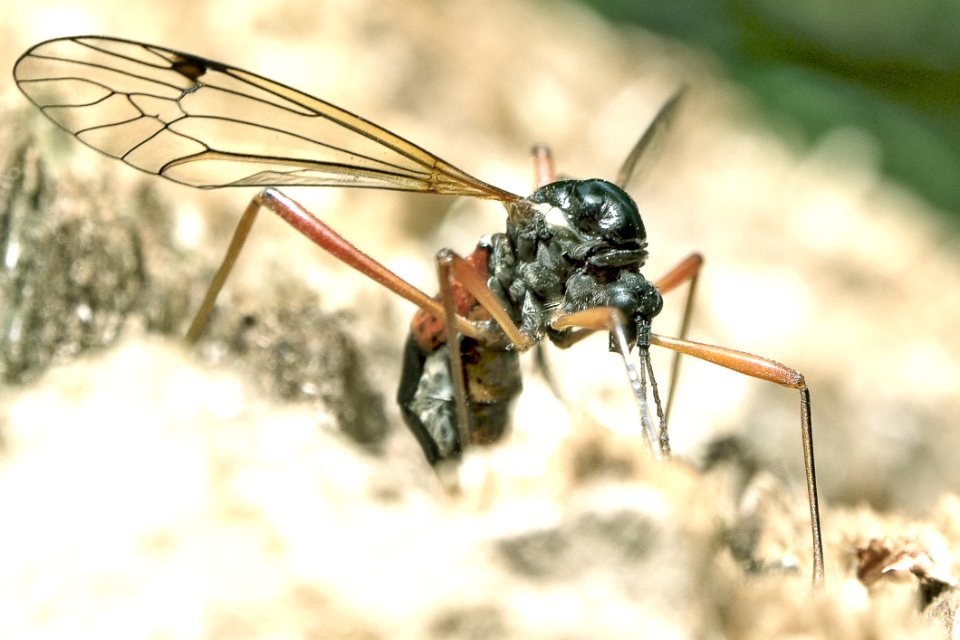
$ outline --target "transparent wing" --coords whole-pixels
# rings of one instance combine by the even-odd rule
[[[625,189],[631,180],[641,178],[651,165],[651,160],[676,116],[686,91],[685,85],[679,89],[665,102],[626,158],[617,175],[614,183]]]
[[[19,58],[13,72],[18,86],[48,117],[89,146],[137,168],[183,184],[203,188],[234,186],[336,186],[378,188],[515,200],[519,197],[480,181],[412,143],[371,122],[331,104],[252,73],[192,55],[132,41],[94,36],[50,40],[36,45]]]

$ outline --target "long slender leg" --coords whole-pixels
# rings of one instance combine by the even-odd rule
[[[521,332],[510,316],[508,311],[500,300],[487,285],[484,280],[464,258],[458,255],[454,251],[445,248],[440,250],[437,255],[437,263],[443,267],[443,275],[448,279],[452,278],[459,282],[477,301],[490,315],[500,328],[513,347],[520,351],[526,351],[534,345],[535,341],[529,336]],[[495,336],[489,332],[471,336],[481,340],[494,340]],[[479,331],[474,325],[469,325]],[[459,323],[456,328],[460,330]]]
[[[468,404],[468,398],[460,345],[460,337],[455,324],[456,312],[451,275],[452,270],[451,265],[453,260],[448,252],[441,252],[437,258],[437,267],[440,286],[440,295],[443,305],[447,337],[447,349],[449,354],[451,378],[453,383],[456,406],[460,445],[461,451],[465,450],[471,441],[470,435],[471,429],[471,416]]]
[[[815,585],[822,584],[824,576],[824,565],[818,496],[815,469],[810,395],[803,374],[778,362],[759,356],[727,348],[651,334],[650,343],[714,363],[737,372],[799,390],[801,403],[801,430],[804,459],[804,465],[810,514],[813,549],[813,581]]]
[[[235,263],[250,231],[261,206],[261,196],[257,195],[247,206],[235,230],[223,260],[208,288],[203,301],[188,330],[186,337],[190,344],[195,344],[204,330],[215,303],[216,299]]]
[[[597,307],[563,315],[551,322],[551,326],[556,329],[578,328],[591,331],[598,330],[608,330],[613,337],[622,356],[629,381],[641,415],[641,423],[645,438],[656,458],[669,457],[669,445],[666,439],[664,417],[656,390],[656,384],[649,361],[649,355],[645,348],[641,348],[641,374],[639,374],[630,357],[630,348],[626,335],[626,320],[620,310],[612,307]],[[654,398],[660,423],[660,438],[656,434],[647,401],[645,380],[648,373],[654,390]]]
[[[519,330],[501,301],[468,261],[451,250],[446,248],[439,251],[436,257],[443,316],[445,322],[451,374],[456,399],[458,426],[461,448],[465,448],[471,440],[471,414],[461,352],[459,345],[460,335],[459,328],[455,321],[459,317],[453,289],[453,282],[458,282],[493,319],[509,342],[503,344],[503,348],[511,347],[524,352],[534,345],[534,340]],[[482,333],[478,339],[490,343],[503,339],[491,329]]]
[[[541,187],[556,181],[556,174],[552,154],[549,148],[543,144],[537,144],[532,148],[535,182],[535,188]]]
[[[696,281],[702,268],[704,260],[702,255],[695,252],[687,256],[660,278],[654,281],[655,285],[662,294],[668,293],[688,281]]]
[[[664,294],[679,287],[685,282],[689,283],[678,336],[682,339],[686,339],[691,321],[697,283],[704,261],[702,255],[693,252],[653,284]],[[667,401],[665,407],[665,419],[668,423],[675,397],[679,375],[681,352],[675,351],[671,363]]]
[[[490,314],[514,348],[524,352],[534,344],[533,339],[519,331],[501,302],[467,261],[448,250],[441,251],[437,258],[441,284],[441,302],[433,299],[361,251],[293,199],[274,189],[266,189],[253,198],[243,214],[219,269],[189,330],[188,338],[195,342],[204,328],[215,301],[239,254],[260,208],[264,207],[275,213],[313,242],[335,257],[394,292],[447,323],[447,335],[452,336],[450,352],[452,358],[460,359],[460,351],[456,347],[457,335],[465,335],[483,342],[502,340],[501,333],[487,326],[476,324],[459,315],[454,307],[450,287],[453,280],[459,281]],[[455,390],[460,400],[458,404],[461,429],[469,427],[469,421],[462,419],[466,409],[466,394],[461,365],[453,368]]]
[[[666,274],[654,283],[660,292],[664,294],[675,289],[687,281],[691,283],[681,322],[680,333],[681,337],[685,337],[689,327],[692,312],[695,289],[703,263],[703,256],[698,253],[692,253],[674,267]],[[559,339],[557,343],[561,348],[567,348],[590,336],[597,330],[606,329],[606,325],[599,325],[595,327],[580,326],[578,331],[572,332]]]
[[[443,317],[443,305],[404,280],[353,245],[297,202],[275,189],[265,189],[250,201],[236,229],[223,261],[208,289],[203,302],[191,325],[187,335],[189,342],[195,342],[202,332],[216,299],[240,252],[258,211],[262,207],[272,211],[309,239],[332,255],[395,293],[439,317]],[[458,332],[477,339],[484,333],[472,323],[459,316],[454,319]]]

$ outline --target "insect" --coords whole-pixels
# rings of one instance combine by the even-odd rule
[[[666,422],[649,357],[649,346],[656,345],[799,391],[803,449],[813,543],[813,580],[823,580],[823,559],[814,465],[810,395],[801,373],[767,358],[685,339],[690,302],[702,259],[694,253],[657,281],[649,281],[639,272],[647,257],[647,236],[636,204],[623,189],[638,161],[675,111],[676,97],[663,108],[624,162],[615,180],[556,180],[549,150],[534,148],[539,188],[525,198],[476,179],[415,144],[355,114],[250,72],[168,48],[106,37],[86,36],[51,40],[34,46],[18,59],[13,74],[20,89],[49,118],[89,146],[145,172],[197,188],[263,187],[248,205],[187,335],[196,342],[260,208],[270,209],[327,252],[419,307],[407,343],[398,398],[402,414],[433,465],[457,461],[464,447],[497,441],[507,429],[509,404],[521,389],[517,356],[545,339],[567,348],[594,331],[609,331],[611,350],[621,355],[639,411],[643,435],[656,455],[669,456]],[[506,231],[485,236],[466,257],[444,248],[436,256],[440,295],[432,298],[356,248],[276,186],[328,186],[388,189],[500,200],[506,210]],[[650,324],[662,307],[662,293],[690,284],[680,339],[653,334]],[[639,367],[630,356],[636,347]]]

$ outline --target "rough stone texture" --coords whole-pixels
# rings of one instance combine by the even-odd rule
[[[620,637],[949,637],[957,596],[949,586],[934,595],[915,564],[887,566],[869,588],[856,578],[860,557],[892,540],[923,560],[923,575],[954,576],[960,529],[957,415],[960,362],[957,238],[921,203],[876,175],[869,140],[856,131],[837,131],[806,152],[755,124],[755,113],[710,59],[637,30],[619,30],[560,3],[404,3],[142,4],[139,20],[120,2],[73,8],[41,3],[13,7],[0,29],[0,65],[9,69],[20,51],[46,36],[82,32],[112,33],[192,51],[258,71],[375,119],[484,179],[522,193],[530,184],[525,148],[540,139],[553,145],[562,174],[611,176],[650,116],[681,81],[692,86],[687,105],[657,161],[634,187],[651,240],[650,274],[660,273],[693,249],[707,255],[692,337],[773,356],[802,370],[812,389],[824,507],[828,584],[811,593],[795,392],[685,361],[672,422],[676,462],[655,465],[646,457],[620,366],[600,336],[563,353],[549,351],[566,401],[554,399],[535,372],[528,373],[508,444],[467,457],[459,499],[443,494],[390,404],[409,307],[333,263],[273,219],[260,219],[202,344],[189,352],[178,339],[249,193],[199,193],[150,179],[80,148],[29,112],[12,86],[3,93],[3,367],[0,478],[0,636],[13,637],[615,638]],[[480,234],[499,228],[497,206],[436,198],[325,190],[295,194],[355,242],[426,290],[434,290],[431,257],[441,245],[467,252]],[[669,335],[677,324],[678,295],[656,328]],[[11,269],[10,241],[24,247]]]
[[[0,368],[4,382],[23,383],[35,380],[51,365],[65,363],[83,352],[111,346],[123,333],[155,332],[182,336],[188,315],[203,291],[200,262],[180,253],[173,245],[169,207],[159,201],[148,186],[134,188],[126,197],[111,190],[103,179],[85,183],[66,170],[55,176],[43,158],[52,152],[29,133],[41,121],[30,112],[8,113],[3,125],[5,180],[1,216],[6,268],[0,273],[0,293],[4,302],[0,319]],[[348,336],[349,317],[323,312],[316,296],[300,290],[287,291],[279,275],[271,280],[271,288],[246,301],[225,296],[204,334],[199,351],[214,363],[231,359],[255,375],[265,391],[285,400],[313,400],[332,413],[329,427],[345,431],[362,444],[378,447],[386,433],[381,399],[368,382],[355,342]]]

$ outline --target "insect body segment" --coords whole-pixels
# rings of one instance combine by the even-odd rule
[[[527,200],[510,204],[506,232],[485,237],[467,259],[531,345],[545,336],[562,348],[573,344],[574,328],[554,328],[555,319],[588,309],[606,306],[618,310],[624,318],[628,346],[649,347],[650,322],[663,306],[659,290],[639,273],[647,255],[644,226],[634,201],[617,186],[602,180],[565,180],[542,186]],[[414,317],[398,397],[406,422],[416,434],[430,462],[458,456],[463,448],[455,436],[459,431],[453,375],[439,364],[448,359],[450,346],[443,322],[424,309]],[[459,343],[459,359],[462,369],[470,424],[462,426],[472,444],[489,444],[507,431],[508,407],[521,389],[516,347],[507,348],[499,332],[491,328],[484,340],[466,338]],[[490,321],[490,313],[454,279],[449,285],[456,313],[469,320]]]
[[[404,351],[404,360],[397,398],[405,421],[421,445],[428,460],[432,465],[442,460],[458,459],[463,449],[457,415],[454,383],[452,379],[446,321],[421,308],[415,315]],[[472,415],[469,425],[464,425],[470,444],[483,445],[499,441],[508,430],[510,405],[522,389],[518,352],[514,349],[505,349],[505,339],[496,344],[485,344],[467,336],[456,342],[463,371],[465,391]],[[488,323],[492,316],[460,282],[454,280],[450,283],[456,314],[470,321]],[[489,238],[484,238],[465,260],[482,278],[487,279],[492,255]]]

